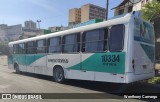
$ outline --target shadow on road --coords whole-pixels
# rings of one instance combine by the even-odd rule
[[[79,80],[66,80],[66,82],[64,84],[77,87],[93,90],[106,93],[160,93],[160,85],[158,88],[157,85],[152,85],[145,82],[137,82],[129,84],[112,83],[102,82],[89,81]],[[30,77],[38,78],[39,79],[46,80],[54,82],[51,76],[47,76],[43,75],[35,74],[23,72],[19,75],[24,75]]]
[[[108,93],[115,96],[121,97],[123,99],[124,96],[123,95],[128,93],[129,94],[133,93],[137,94],[137,93],[141,94],[142,92],[142,94],[147,93],[160,93],[160,86],[158,87],[154,85],[148,84],[145,82],[137,82],[129,84],[119,84],[103,82],[88,81],[78,80],[67,80],[64,84],[64,85],[68,85],[81,88],[92,90],[105,93],[107,94]],[[47,76],[43,75],[35,74],[23,72],[24,73],[22,73],[18,75],[28,76],[26,77],[31,77],[39,79],[46,80],[50,81],[54,83],[54,82],[51,76]],[[147,101],[151,101],[153,100],[149,100],[143,99],[142,100]],[[13,72],[13,73],[17,74],[14,72]],[[154,102],[156,101],[155,99]]]

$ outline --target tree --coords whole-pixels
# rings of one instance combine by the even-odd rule
[[[160,27],[159,29],[160,23],[160,2],[156,1],[148,3],[147,3],[142,10],[142,17],[150,22],[154,24],[155,35],[156,39],[160,38]]]
[[[159,29],[160,25],[160,0],[156,0],[158,1],[151,2],[146,4],[142,10],[142,17],[152,23],[153,23],[154,26],[155,36],[156,43],[154,44],[156,45],[155,50],[156,54],[155,52],[157,58],[159,59],[160,57],[160,51],[159,53],[160,49],[160,42],[157,42],[157,39],[160,38],[160,27]]]

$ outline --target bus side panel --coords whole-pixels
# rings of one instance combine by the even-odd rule
[[[8,68],[10,69],[14,69],[13,59],[13,55],[9,55],[8,58]]]
[[[19,69],[20,71],[24,71],[25,73],[26,69],[26,63],[25,65],[26,58],[25,54],[14,54],[12,55],[13,59],[12,57],[12,64],[14,69],[14,64],[18,64]]]
[[[81,69],[81,65],[79,63],[80,63],[81,56],[80,58],[81,53],[71,54],[72,53],[64,54],[59,54],[53,53],[55,54],[48,54],[47,57],[47,68],[50,68],[47,70],[50,70],[49,75],[53,75],[53,67],[54,69],[56,65],[59,66],[60,66],[65,69],[76,64],[78,64],[80,65],[78,65],[74,68],[76,69],[74,70],[80,70]]]
[[[35,54],[35,60],[37,61],[34,62],[35,68],[34,66],[35,70],[35,73],[47,75],[47,70],[48,72],[46,61],[47,61],[47,57],[46,54],[42,54],[44,53],[40,54]]]
[[[35,65],[34,61],[35,63],[35,54],[27,54],[26,57],[26,62],[27,70],[26,71],[28,72],[35,73],[35,68],[34,70]]]
[[[122,83],[126,82],[124,81],[125,79],[124,75],[125,71],[125,52],[117,52],[113,53],[108,52],[104,53],[87,53],[82,55],[82,59],[81,63],[76,64],[67,68],[70,71],[67,71],[67,78],[72,79],[90,80],[99,81],[110,82],[114,82],[118,83],[118,82]],[[80,65],[82,66],[82,69],[80,70],[75,69]]]
[[[19,65],[19,69],[20,71],[24,71],[24,73],[27,69],[26,68],[26,55],[24,54],[21,54],[17,55],[17,64]]]
[[[141,74],[153,72],[154,62],[153,63],[154,57],[154,48],[155,47],[144,44],[140,44],[140,42],[134,41],[134,54],[135,70],[135,74]]]

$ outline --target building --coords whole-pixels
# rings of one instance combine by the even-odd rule
[[[116,7],[112,9],[115,9],[114,15],[116,16],[119,15],[126,13],[128,13],[134,11],[139,11],[143,8],[145,4],[152,1],[157,1],[155,0],[124,0]]]
[[[76,24],[85,22],[92,19],[97,19],[95,18],[100,19],[105,19],[105,17],[106,9],[102,7],[94,5],[89,3],[90,4],[87,4],[80,7],[82,8],[74,8],[69,10],[69,26],[72,26]]]
[[[44,29],[38,29],[38,28],[36,29],[32,29],[24,27],[22,28],[23,34],[23,38],[27,38],[34,37],[39,35],[43,35],[44,33]]]
[[[77,24],[81,22],[81,8],[72,8],[74,9],[70,9],[69,12],[69,25],[72,25],[70,26]]]
[[[8,26],[7,31],[7,37],[9,41],[14,40],[12,41],[22,39],[23,34],[22,36],[23,32],[22,31],[22,24],[20,24],[16,25]]]
[[[55,26],[53,27],[49,27],[48,29],[52,32],[56,32],[66,30],[68,29],[68,27],[60,26]]]
[[[81,8],[81,16],[82,14],[81,19],[81,23],[85,22],[89,20],[98,18],[99,19],[105,19],[105,17],[106,9],[99,6],[98,6],[91,4],[85,4],[87,5],[83,5]]]
[[[22,29],[22,25],[21,24],[9,26],[5,24],[1,24],[0,27],[0,41],[8,41],[6,40],[11,41],[13,41],[21,39],[23,35]]]
[[[25,21],[24,26],[25,24],[25,28],[36,29],[37,27],[36,23],[31,20],[29,21]]]
[[[25,21],[24,23],[24,27],[22,28],[23,34],[23,38],[28,38],[40,35],[43,35],[44,33],[44,29],[41,29],[37,28],[37,27],[36,23],[31,20],[29,21]]]
[[[0,41],[6,41],[7,40],[6,35],[6,34],[5,30],[0,29]]]
[[[1,24],[0,27],[0,41],[6,41],[7,39],[7,30],[6,30],[8,26],[5,24]]]

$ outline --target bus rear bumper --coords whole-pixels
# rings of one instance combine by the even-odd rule
[[[127,73],[126,75],[126,79],[125,83],[129,83],[133,82],[147,79],[151,78],[155,76],[155,72],[153,71],[154,72],[146,73],[137,74],[131,73]]]

